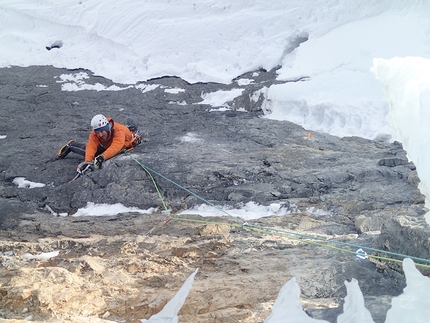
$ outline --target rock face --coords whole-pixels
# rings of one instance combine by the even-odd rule
[[[294,124],[261,118],[261,89],[275,82],[275,72],[260,71],[242,76],[230,85],[214,84],[189,84],[178,78],[168,77],[148,81],[134,86],[116,85],[87,71],[74,71],[43,67],[16,68],[0,69],[1,136],[0,167],[2,172],[0,187],[1,266],[0,271],[1,318],[22,319],[31,315],[35,321],[81,322],[88,320],[137,322],[158,312],[196,268],[200,268],[192,290],[181,312],[180,322],[262,322],[268,315],[281,285],[294,276],[302,289],[303,306],[312,317],[335,322],[346,293],[343,281],[357,278],[375,322],[383,322],[391,297],[400,294],[406,283],[397,262],[358,260],[352,244],[429,259],[429,231],[424,219],[424,198],[417,188],[419,181],[413,164],[409,163],[402,145],[353,137],[341,138],[314,132]],[[106,161],[103,169],[88,173],[71,182],[82,156],[71,154],[62,160],[52,160],[57,150],[70,139],[86,143],[91,117],[102,112],[120,123],[130,116],[136,119],[146,141],[131,152]],[[188,208],[207,203],[225,208],[241,206],[249,202],[278,205],[291,212],[283,216],[276,215],[247,222],[250,226],[221,212],[218,218],[207,218],[186,214]],[[102,217],[57,217],[52,214],[73,214],[88,203],[118,203],[143,209],[158,208],[158,212],[148,215],[134,213]],[[213,108],[202,103],[202,93],[243,88],[242,95],[230,103],[232,110],[209,111]],[[60,75],[88,73],[86,84],[123,87],[120,91],[64,91],[66,85]],[[349,252],[310,243],[306,236],[342,241]],[[59,249],[59,256],[47,260],[22,259],[21,254],[48,252]],[[157,188],[173,215],[172,220],[148,235],[148,231],[166,219]],[[47,185],[41,188],[21,189],[12,182],[18,177]],[[258,228],[275,228],[283,231],[282,238],[265,230],[250,230]],[[247,77],[255,82],[239,82]]]

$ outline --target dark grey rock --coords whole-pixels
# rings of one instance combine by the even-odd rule
[[[312,131],[289,122],[260,118],[262,98],[249,99],[258,90],[275,82],[275,71],[260,71],[254,82],[246,86],[198,83],[190,84],[176,77],[166,77],[143,82],[139,85],[160,85],[151,91],[143,92],[134,86],[120,91],[62,91],[58,78],[63,73],[81,72],[50,67],[0,68],[0,135],[7,135],[6,139],[0,140],[0,230],[16,230],[24,217],[39,212],[72,213],[89,202],[114,204],[118,203],[143,209],[154,207],[163,209],[159,194],[174,212],[207,202],[222,206],[239,206],[251,201],[265,205],[282,203],[301,216],[307,216],[302,230],[311,230],[312,234],[341,235],[350,243],[429,259],[430,232],[424,218],[424,197],[417,188],[419,181],[414,166],[407,162],[406,154],[399,143],[390,143],[354,137],[341,138],[321,133],[308,134]],[[77,165],[84,159],[73,153],[62,160],[53,160],[58,149],[70,139],[86,143],[91,117],[101,112],[124,124],[131,116],[145,135],[145,141],[129,154],[121,155],[105,162],[103,169],[90,172],[73,181]],[[345,279],[358,278],[364,293],[371,296],[398,295],[404,286],[404,279],[395,267],[378,270],[373,263],[353,261],[340,255],[335,260],[340,263],[323,277],[329,283],[321,289],[312,282],[301,282],[302,292],[309,297],[328,297],[340,299],[345,296],[343,283]],[[212,106],[202,105],[201,93],[243,87],[243,94],[231,103],[235,110],[209,112]],[[54,227],[38,226],[39,234],[79,234],[77,229],[64,228],[62,219],[57,220]],[[20,189],[11,181],[19,175],[30,181],[47,184],[44,188]],[[86,71],[90,76],[88,83],[110,86],[112,82]],[[297,227],[289,217],[283,217],[283,226]],[[166,88],[174,87],[186,90],[178,93],[165,92]],[[82,235],[89,234],[93,227],[89,223]],[[248,112],[236,110],[244,107]],[[381,234],[369,235],[378,230]],[[130,225],[123,230],[133,230]],[[251,74],[242,77],[252,78]]]
[[[383,158],[385,159],[381,159],[378,163],[378,165],[383,166],[393,167],[401,165],[404,165],[408,164],[408,160],[407,159],[393,158]]]

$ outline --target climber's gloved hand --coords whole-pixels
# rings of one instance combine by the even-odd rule
[[[105,159],[103,155],[101,155],[97,156],[94,160],[94,167],[97,169],[101,169],[102,167],[102,163],[103,163]]]
[[[87,171],[90,170],[92,171],[93,169],[93,164],[89,162],[81,162],[77,167],[77,172],[82,175],[83,174]]]

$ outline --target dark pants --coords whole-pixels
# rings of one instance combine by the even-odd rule
[[[75,142],[71,142],[68,146],[72,152],[85,156],[86,148],[86,144],[79,143]],[[101,154],[107,149],[100,145],[98,145],[96,156],[100,155]]]

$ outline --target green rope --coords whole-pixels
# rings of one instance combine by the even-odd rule
[[[220,222],[214,222],[208,221],[177,218],[172,218],[173,220],[193,222],[200,222],[208,224],[226,225],[234,227],[245,227],[254,231],[258,231],[268,233],[278,233],[282,238],[282,234],[301,237],[299,238],[288,237],[292,239],[311,244],[349,253],[357,254],[356,252],[346,249],[328,245],[328,243],[333,243],[370,251],[386,254],[403,258],[408,258],[426,263],[430,263],[430,260],[423,258],[410,256],[408,255],[358,245],[331,239],[327,239],[315,236],[271,228],[250,224],[232,215],[226,211],[210,202],[184,187],[152,169],[144,165],[126,151],[123,152],[132,159],[148,173],[151,178],[154,185],[167,212],[167,208],[161,195],[158,189],[158,187],[151,173],[151,172],[159,176],[185,191],[201,200],[220,211],[228,215],[236,221],[241,223],[241,225],[237,224],[228,224]],[[367,257],[377,259],[396,262],[403,262],[400,260],[384,257],[372,255],[367,255]],[[416,266],[430,268],[430,265],[427,265],[416,263]],[[310,240],[318,240],[326,243],[320,243]],[[364,256],[360,252],[358,255]],[[309,239],[304,241],[302,238]]]
[[[402,263],[402,260],[379,256],[360,253],[350,250],[333,246],[326,244],[313,241],[309,240],[299,239],[301,238],[291,237],[285,236],[278,232],[277,233],[280,238],[285,238],[290,240],[294,240],[305,243],[318,246],[327,248],[352,254],[357,255],[364,256],[375,259],[389,261],[393,262]],[[182,218],[172,217],[172,220],[199,223],[209,224],[216,225],[221,225],[233,227],[244,227],[234,223],[228,223],[209,221],[193,219]],[[248,227],[252,230],[258,232],[262,232],[268,234],[273,233],[271,228],[261,229],[253,227]],[[430,268],[430,265],[420,264],[419,262],[414,265],[426,268]],[[324,240],[327,242],[334,242],[331,240]],[[412,257],[406,256],[410,259]],[[384,252],[383,250],[379,252]]]
[[[199,199],[211,206],[235,219],[235,220],[244,224],[245,222],[238,218],[230,214],[226,211],[221,208],[218,207],[212,203],[201,197],[195,193],[191,191],[177,183],[173,181],[161,174],[150,168],[146,166],[145,166],[134,157],[126,152],[125,153],[139,165],[149,173],[149,171],[161,177],[166,180],[185,191]]]
[[[269,230],[275,232],[283,233],[300,236],[301,237],[311,239],[320,240],[333,243],[352,247],[357,248],[365,249],[369,251],[371,251],[383,253],[395,256],[397,256],[405,258],[410,258],[419,261],[430,263],[430,260],[424,258],[416,257],[411,256],[403,254],[387,251],[382,250],[374,248],[362,246],[345,242],[340,241],[331,239],[327,239],[315,236],[314,236],[281,230],[270,228],[263,227],[256,225],[248,224],[248,226]]]
[[[155,188],[166,212],[169,213],[168,207],[167,207],[165,202],[161,194],[157,184],[150,171],[142,164],[136,159],[132,156],[125,150],[124,149],[124,153],[137,162],[145,171],[150,177]]]

